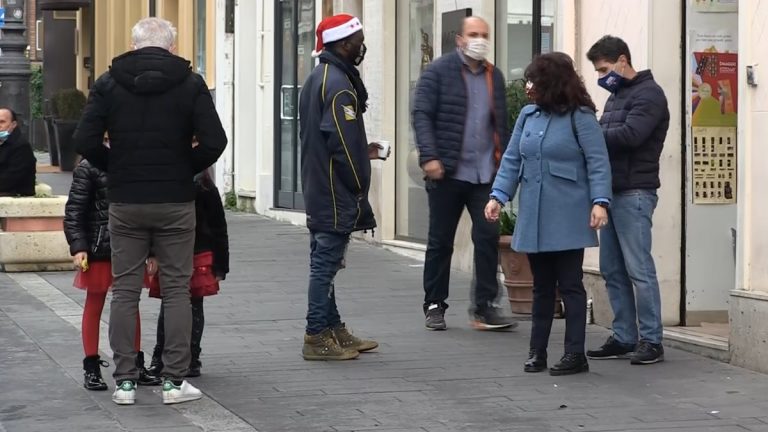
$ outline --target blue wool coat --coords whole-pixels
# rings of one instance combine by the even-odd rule
[[[594,112],[584,107],[573,112],[578,141],[575,137],[571,121],[571,113],[561,114],[548,113],[535,105],[527,105],[520,113],[493,186],[493,195],[502,199],[512,198],[520,187],[519,210],[511,248],[519,252],[532,253],[570,250],[598,246],[597,232],[589,226],[593,202],[597,199],[611,199],[611,169],[604,137]]]

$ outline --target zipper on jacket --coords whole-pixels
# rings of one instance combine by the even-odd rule
[[[104,230],[104,226],[102,225],[98,227],[100,228],[99,229],[96,241],[93,246],[91,252],[95,254],[101,242]]]

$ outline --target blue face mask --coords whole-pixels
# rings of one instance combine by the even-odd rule
[[[598,79],[598,85],[603,88],[612,93],[615,93],[624,84],[625,78],[615,71],[612,70],[607,74],[601,78]]]
[[[6,141],[9,136],[10,136],[11,132],[7,130],[3,131],[0,131],[0,142],[2,142]]]

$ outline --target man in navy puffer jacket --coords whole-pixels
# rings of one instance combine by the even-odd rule
[[[424,277],[426,328],[433,330],[446,329],[444,314],[447,304],[450,269],[455,234],[463,209],[467,208],[472,219],[472,232],[475,272],[471,313],[473,327],[480,329],[492,329],[512,326],[511,320],[503,317],[493,304],[498,294],[497,266],[498,224],[487,222],[483,215],[484,205],[487,201],[500,159],[509,139],[505,93],[505,80],[500,70],[486,60],[489,50],[489,26],[482,18],[468,17],[463,22],[461,34],[456,37],[458,50],[444,54],[424,71],[417,84],[412,115],[421,166],[424,172],[430,212],[428,242],[425,260]]]
[[[613,185],[613,197],[609,209],[609,222],[600,232],[600,267],[614,314],[612,327],[613,333],[602,347],[587,353],[590,359],[631,358],[631,364],[650,364],[663,361],[661,302],[659,284],[651,251],[652,241],[652,216],[658,201],[657,190],[660,186],[659,173],[659,162],[670,119],[667,100],[661,87],[656,83],[650,70],[637,71],[633,68],[629,48],[622,39],[612,36],[604,36],[592,46],[587,55],[599,76],[598,85],[611,92],[600,120],[611,162]]]

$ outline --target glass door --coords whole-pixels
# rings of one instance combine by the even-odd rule
[[[275,204],[277,208],[304,209],[304,200],[301,192],[299,127],[298,110],[298,101],[302,83],[306,80],[314,65],[311,55],[314,44],[315,10],[315,0],[278,0],[276,10],[277,28],[279,32],[276,36],[276,51],[278,59],[275,64],[277,81],[275,99],[275,183]]]

